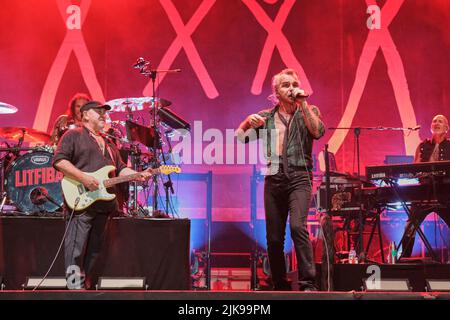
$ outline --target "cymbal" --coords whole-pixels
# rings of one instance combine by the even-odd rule
[[[24,142],[42,142],[47,143],[50,139],[50,135],[44,132],[39,131],[31,128],[19,127],[4,127],[0,129],[0,137],[9,140],[14,140],[18,141],[23,135]]]
[[[156,102],[157,106],[162,107],[166,107],[171,105],[172,103],[165,99],[159,98],[153,99],[153,97],[130,97],[128,98],[120,98],[108,101],[109,102],[104,103],[112,107],[109,113],[128,112],[126,107],[129,107],[131,112],[137,111],[148,110],[153,109],[154,101]]]
[[[9,104],[2,102],[0,102],[0,114],[13,114],[17,112],[18,110],[17,108]]]

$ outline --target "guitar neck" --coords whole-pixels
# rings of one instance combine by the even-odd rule
[[[125,175],[127,176],[122,176],[111,178],[108,179],[103,181],[104,186],[107,188],[111,187],[117,184],[123,183],[138,179],[140,177],[140,173],[134,173],[136,174]],[[153,174],[154,174],[154,170],[149,171]]]

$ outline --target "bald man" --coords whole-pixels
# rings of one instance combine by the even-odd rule
[[[417,148],[414,162],[429,162],[450,160],[450,140],[446,138],[449,127],[447,118],[442,115],[436,115],[433,119],[431,125],[431,131],[432,135],[431,139],[425,139]],[[402,257],[410,257],[412,252],[415,238],[416,230],[415,226],[419,227],[429,213],[436,212],[445,222],[450,227],[450,208],[433,208],[416,205],[411,207],[411,214],[407,222],[405,229],[405,233],[402,240]]]

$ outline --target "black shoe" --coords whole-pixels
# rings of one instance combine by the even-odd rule
[[[273,291],[292,291],[291,283],[288,281],[284,281],[282,282],[277,284],[273,286]]]

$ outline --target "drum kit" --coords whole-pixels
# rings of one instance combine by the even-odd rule
[[[55,146],[50,146],[50,135],[35,129],[20,127],[2,127],[0,131],[0,140],[4,146],[0,150],[0,167],[1,186],[0,213],[4,212],[5,204],[9,207],[12,212],[28,215],[58,215],[62,213],[63,199],[60,183],[63,175],[52,167],[53,154]],[[105,103],[113,108],[109,111],[110,127],[105,133],[118,147],[125,163],[129,161],[135,170],[140,170],[166,163],[163,148],[165,144],[163,137],[169,139],[167,135],[160,134],[161,130],[170,131],[183,129],[190,130],[189,124],[167,107],[171,105],[169,100],[148,97],[114,99]],[[136,212],[143,209],[138,202],[137,192],[139,188],[137,183],[132,183],[125,191],[124,210],[130,212]],[[135,117],[143,112],[148,113],[156,120],[150,127],[136,122]],[[14,106],[0,102],[0,114],[10,114],[19,111]],[[169,194],[166,188],[166,200]],[[122,132],[126,131],[126,137]],[[25,147],[26,142],[30,145]],[[131,192],[132,198],[128,197]]]

